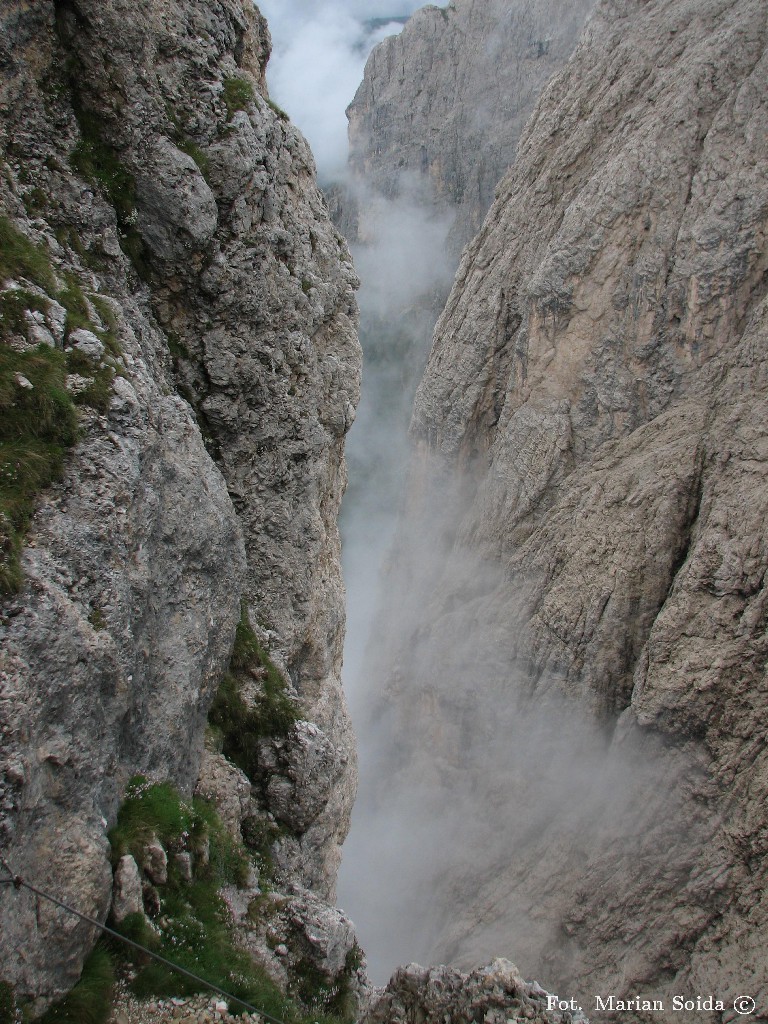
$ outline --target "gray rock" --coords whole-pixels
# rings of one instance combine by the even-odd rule
[[[428,969],[413,963],[397,969],[386,988],[374,998],[371,1005],[361,1018],[361,1024],[404,1024],[417,1019],[425,1024],[442,1024],[446,1021],[481,1020],[489,1024],[505,1024],[532,1019],[547,1024],[589,1024],[581,1011],[548,1009],[559,1002],[536,983],[526,983],[513,963],[501,958],[484,967],[465,973],[444,966]]]
[[[141,865],[143,870],[152,883],[156,885],[165,885],[168,879],[168,864],[167,853],[158,839],[154,838],[145,845],[142,851]]]
[[[174,854],[174,862],[181,878],[186,882],[192,882],[193,874],[192,858],[190,853],[186,851]]]
[[[135,860],[131,855],[124,855],[119,861],[114,874],[111,914],[116,923],[123,921],[128,915],[143,912],[142,885],[139,870]]]
[[[348,109],[351,166],[354,173],[377,192],[389,197],[412,189],[441,210],[450,209],[454,213],[453,244],[457,255],[478,229],[494,197],[494,189],[515,158],[519,136],[543,88],[569,57],[595,0],[577,0],[565,6],[555,0],[455,0],[446,9],[428,5],[413,14],[400,34],[386,39],[370,54],[362,83]]]
[[[56,343],[53,334],[49,331],[47,327],[35,321],[28,321],[27,336],[29,341],[32,346],[44,345],[51,348],[56,348]]]
[[[345,971],[348,956],[356,946],[354,926],[342,911],[328,906],[306,891],[290,899],[286,907],[286,914],[295,926],[291,944],[296,955],[309,962],[331,982]]]
[[[344,771],[345,752],[335,749],[325,734],[313,723],[300,721],[284,740],[266,741],[261,743],[260,761],[264,769],[268,806],[275,817],[297,833],[305,833],[327,805],[335,785]]]
[[[233,837],[242,842],[241,821],[250,813],[251,801],[251,782],[245,774],[222,755],[205,750],[195,791],[198,796],[215,804],[220,820]]]
[[[105,349],[104,343],[92,332],[84,329],[78,329],[71,332],[68,339],[69,343],[91,359],[96,362],[100,361],[104,353]]]
[[[263,20],[250,4],[226,0],[213,17],[208,3],[155,0],[141,23],[126,33],[122,9],[92,0],[77,0],[77,10],[90,26],[87,39],[73,19],[62,20],[63,37],[83,69],[79,84],[83,104],[97,115],[105,140],[115,147],[135,183],[135,222],[124,224],[145,248],[143,273],[150,280],[153,313],[174,341],[176,380],[205,428],[209,449],[225,480],[243,530],[248,564],[244,592],[254,622],[268,621],[274,635],[271,654],[283,664],[303,702],[303,716],[317,722],[343,756],[333,793],[314,826],[315,842],[306,845],[301,880],[333,894],[341,842],[346,834],[356,782],[354,746],[341,686],[344,609],[337,516],[346,478],[343,456],[344,439],[359,392],[360,358],[354,290],[358,283],[345,244],[328,220],[327,209],[315,182],[313,157],[299,132],[271,109],[261,91],[268,38]],[[245,76],[253,91],[240,110],[228,110],[224,97],[227,81]],[[117,64],[125,71],[118,112],[110,68]],[[179,25],[180,46],[166,47],[167,24]],[[170,141],[175,137],[196,155],[194,160]]]
[[[144,160],[137,172],[137,226],[155,258],[164,261],[180,261],[188,257],[190,252],[204,249],[212,239],[218,223],[215,198],[194,161],[189,155],[178,150],[166,137],[150,139],[144,152]]]
[[[57,345],[62,345],[64,341],[67,316],[67,311],[59,302],[49,297],[45,314],[46,323]]]
[[[172,782],[188,795],[199,773],[207,711],[228,661],[242,597],[273,630],[274,657],[291,673],[305,705],[338,751],[336,785],[312,823],[313,841],[296,847],[295,872],[331,894],[355,787],[354,747],[340,685],[344,608],[336,518],[345,480],[343,449],[349,406],[357,403],[360,365],[352,264],[315,184],[312,156],[297,130],[276,115],[263,97],[269,35],[258,11],[237,1],[151,0],[140,19],[126,20],[121,4],[79,0],[57,13],[48,0],[0,12],[0,104],[15,151],[3,151],[0,207],[36,247],[50,254],[52,273],[73,275],[97,314],[105,302],[115,315],[124,366],[106,413],[83,407],[81,439],[66,461],[62,478],[40,500],[23,558],[25,581],[16,616],[4,620],[0,670],[1,766],[7,787],[0,819],[2,846],[43,886],[66,895],[86,913],[105,917],[112,889],[103,819],[112,824],[128,779],[137,774]],[[28,900],[4,891],[0,893],[0,927],[11,951],[1,973],[23,995],[50,1000],[76,981],[93,940],[90,928],[77,924],[59,929]],[[70,155],[81,140],[71,90],[121,169],[114,209],[99,186],[71,170]],[[25,216],[24,200],[33,187],[55,198],[56,224]],[[226,110],[224,83],[234,77],[250,81],[254,97],[238,112]],[[45,291],[55,301],[64,283],[63,275]],[[74,65],[77,79],[61,77]]]
[[[71,395],[76,396],[86,391],[94,382],[94,378],[84,376],[80,374],[68,374],[65,379],[65,386],[67,390]]]

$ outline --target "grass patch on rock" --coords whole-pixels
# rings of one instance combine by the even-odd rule
[[[59,291],[57,298],[67,311],[66,329],[68,333],[77,329],[94,330],[87,298],[75,275],[66,274],[64,287]]]
[[[352,993],[351,980],[362,959],[360,949],[356,944],[347,956],[344,970],[335,981],[330,981],[324,973],[308,960],[304,959],[293,965],[291,991],[306,1008],[316,1015],[314,1019],[318,1021],[320,1015],[335,1021],[350,1022],[354,1020],[356,1011],[356,1002]]]
[[[112,1006],[112,996],[115,979],[113,960],[106,946],[100,942],[94,949],[84,966],[81,978],[71,991],[59,1002],[53,1005],[40,1020],[38,1024],[104,1024],[110,1017]]]
[[[229,668],[222,681],[209,713],[209,722],[222,735],[222,750],[225,756],[243,770],[254,781],[258,771],[258,741],[267,736],[285,736],[300,717],[296,702],[289,696],[285,680],[259,641],[248,620],[247,608],[243,605]],[[243,691],[246,686],[252,688],[254,683],[258,687],[257,695],[245,699]]]
[[[141,864],[144,846],[156,837],[170,855],[167,884],[157,886],[160,906],[152,928],[142,914],[130,915],[117,927],[122,933],[213,984],[275,1016],[290,1020],[296,1017],[283,994],[251,957],[234,943],[229,913],[219,891],[225,885],[246,885],[250,864],[244,849],[225,831],[212,805],[197,799],[184,801],[170,784],[151,784],[140,776],[132,781],[110,837],[114,862],[128,852]],[[137,972],[131,987],[138,997],[191,995],[202,989],[198,984],[141,954],[128,954]],[[194,867],[192,880],[185,880],[174,865],[173,853],[185,850],[192,854]],[[126,952],[117,942],[113,946],[114,953],[124,959]]]
[[[76,405],[85,405],[95,409],[99,412],[104,413],[109,409],[112,393],[112,384],[116,371],[110,363],[97,365],[87,356],[78,349],[74,348],[67,351],[66,356],[67,370],[69,374],[77,374],[90,382],[73,396],[73,400]]]
[[[0,341],[16,336],[25,336],[28,328],[27,312],[37,312],[46,313],[49,307],[49,301],[25,288],[8,289],[0,294]]]
[[[106,193],[115,209],[119,219],[125,220],[131,218],[135,205],[135,180],[123,164],[116,149],[103,140],[99,120],[95,115],[80,108],[77,115],[81,136],[70,156],[70,162],[73,169],[83,177],[100,185]]]
[[[71,168],[82,177],[101,188],[114,208],[120,232],[120,246],[133,263],[136,271],[143,280],[147,279],[149,272],[146,250],[141,236],[135,227],[136,213],[136,186],[134,177],[124,164],[117,149],[104,139],[100,121],[93,113],[84,109],[76,102],[75,111],[80,129],[81,136],[70,156]]]
[[[97,335],[113,356],[119,353],[115,315],[108,303],[95,297],[89,301],[74,274],[62,273],[63,286],[59,287],[44,248],[31,242],[6,218],[0,216],[0,277],[31,280],[31,288],[13,287],[0,292],[0,594],[17,593],[22,583],[20,560],[23,539],[41,491],[60,477],[66,453],[78,439],[77,406],[87,405],[103,413],[109,408],[117,365],[95,361],[76,348],[65,353],[45,344],[19,351],[13,345],[15,340],[32,341],[32,317],[49,314],[54,298],[66,309],[66,333],[82,327]],[[83,387],[74,395],[67,388],[67,376],[76,373],[83,378]],[[92,307],[97,310],[102,328],[93,323]],[[31,289],[35,284],[49,293],[44,296]]]
[[[56,282],[47,252],[43,246],[35,244],[19,231],[7,217],[0,215],[0,279],[22,277],[32,281],[47,291],[52,292],[56,289]]]
[[[78,432],[75,405],[65,386],[67,368],[65,354],[44,346],[21,353],[0,343],[0,593],[17,592],[23,582],[19,560],[24,536],[40,492],[60,476],[66,452],[76,441]]]
[[[197,166],[205,180],[208,181],[210,174],[210,159],[202,149],[189,137],[183,136],[175,140],[175,144],[179,150],[190,156]]]
[[[267,98],[267,103],[271,110],[282,120],[288,122],[290,118],[287,112],[271,99]]]
[[[254,85],[245,78],[234,76],[225,79],[223,85],[223,97],[227,112],[227,117],[230,121],[237,111],[246,109],[254,97]]]

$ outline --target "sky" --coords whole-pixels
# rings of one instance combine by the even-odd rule
[[[406,16],[422,6],[421,0],[259,0],[258,6],[268,21],[273,42],[273,53],[268,69],[267,78],[272,99],[287,112],[309,141],[315,156],[321,181],[328,182],[343,177],[347,154],[347,124],[345,112],[361,81],[366,58],[373,46],[385,37],[401,30],[402,26],[395,21],[372,32],[364,26],[368,19]],[[446,6],[448,0],[441,0],[436,6]]]

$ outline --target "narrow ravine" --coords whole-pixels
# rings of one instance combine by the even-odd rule
[[[382,748],[371,851],[388,844],[392,873],[382,901],[411,935],[426,923],[432,937],[424,962],[469,965],[502,954],[561,995],[598,1008],[597,996],[656,995],[668,1012],[674,995],[687,992],[704,1019],[736,1005],[742,990],[766,995],[765,914],[755,890],[766,864],[757,831],[764,827],[766,732],[760,716],[765,675],[762,517],[768,492],[762,455],[765,390],[766,9],[752,0],[618,5],[599,1],[572,56],[544,89],[480,231],[468,246],[436,332],[412,419],[413,458],[401,530],[388,568],[387,595],[366,664]],[[352,123],[376,125],[375,152],[397,153],[402,122],[432,125],[421,152],[400,147],[398,160],[419,159],[440,181],[454,151],[433,145],[442,122],[457,127],[435,75],[466,87],[478,54],[488,63],[496,36],[480,20],[494,5],[457,0],[445,14],[423,12],[395,39],[375,52]],[[548,30],[524,33],[528,64],[553,48]],[[456,43],[447,42],[463,11],[468,16]],[[544,2],[527,4],[528,12],[552,12]],[[508,45],[498,67],[512,64]]]
[[[741,1017],[768,1022],[768,689],[768,255],[768,10],[761,0],[456,0],[422,7],[410,0],[266,0],[263,14],[251,0],[143,0],[141,18],[126,19],[123,0],[7,0],[0,16],[0,1024],[132,1024],[229,1019],[236,1003],[273,1022],[347,1024],[586,1024],[723,1024]]]
[[[519,133],[540,89],[569,54],[593,0],[581,0],[554,24],[547,4],[532,8],[495,2],[479,9],[468,2],[446,13],[433,6],[406,26],[407,50],[397,48],[402,22],[419,4],[326,2],[312,9],[297,1],[288,5],[264,4],[275,45],[268,78],[275,100],[289,110],[311,142],[333,214],[349,242],[360,279],[360,334],[364,357],[362,399],[346,445],[349,480],[341,521],[347,606],[344,682],[358,742],[361,783],[339,875],[339,902],[355,921],[374,981],[384,984],[398,963],[428,960],[439,926],[441,898],[436,896],[440,847],[461,818],[446,812],[441,786],[422,789],[399,777],[389,793],[380,772],[392,774],[396,736],[379,720],[384,707],[378,689],[390,669],[384,649],[409,659],[407,644],[395,631],[382,645],[377,634],[382,618],[410,597],[387,567],[409,486],[408,469],[412,448],[408,435],[414,397],[425,366],[435,324],[447,298],[460,254],[491,202],[494,185],[513,158]],[[442,556],[432,535],[416,541],[428,558],[419,565],[426,580],[429,560]],[[468,41],[463,63],[457,64],[450,55],[457,38]],[[489,83],[483,52],[495,59],[499,78]],[[389,42],[376,51],[363,76],[365,57],[384,36]],[[417,139],[438,136],[426,158]],[[402,65],[406,85],[389,68]]]
[[[370,726],[371,695],[365,657],[381,600],[382,570],[393,541],[398,511],[403,499],[410,450],[407,435],[414,395],[425,364],[435,321],[446,297],[456,265],[446,243],[454,216],[438,210],[422,186],[390,200],[349,169],[346,108],[360,85],[366,58],[378,41],[402,29],[405,16],[420,6],[415,0],[372,0],[368,3],[329,2],[309,7],[304,2],[276,3],[269,0],[261,6],[270,23],[274,49],[268,72],[271,94],[291,115],[311,143],[317,161],[319,178],[348,240],[360,280],[360,336],[364,354],[363,386],[356,421],[348,435],[346,449],[349,482],[342,509],[342,556],[347,594],[347,628],[344,661],[344,685],[358,741],[360,784],[356,818],[345,846],[338,884],[338,902],[354,920],[373,980],[383,985],[397,965],[425,951],[423,946],[410,946],[402,928],[383,912],[384,876],[397,861],[384,849],[372,864],[369,811],[372,799],[371,770],[376,763],[375,738]]]
[[[757,952],[766,923],[761,909],[746,937],[740,907],[756,902],[753,852],[761,825],[759,694],[763,685],[761,512],[765,494],[757,434],[763,390],[765,240],[764,159],[765,9],[755,0],[704,0],[695,10],[675,3],[570,5],[566,25],[550,1],[455,0],[444,9],[426,8],[374,52],[350,111],[352,177],[328,194],[357,252],[370,390],[349,445],[351,481],[345,515],[350,626],[345,671],[361,754],[361,783],[341,877],[340,897],[358,924],[376,982],[405,959],[470,966],[503,954],[562,994],[588,1003],[598,992],[722,991],[727,999],[766,982]],[[428,327],[414,346],[400,334],[440,289],[423,269],[469,240],[415,397],[410,441],[403,440],[410,396],[428,344]],[[385,230],[372,230],[381,209]],[[499,135],[514,122],[517,137]]]

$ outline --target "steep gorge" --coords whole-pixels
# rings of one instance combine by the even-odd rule
[[[411,430],[415,445],[404,515],[387,581],[389,603],[378,620],[369,662],[380,743],[378,837],[397,861],[404,929],[426,927],[431,960],[470,965],[500,954],[588,1007],[597,993],[717,992],[730,1005],[743,988],[766,1006],[765,819],[765,467],[766,10],[752,1],[619,3],[599,2],[571,60],[543,93],[482,228],[465,253],[418,391]]]
[[[482,229],[465,253],[417,398],[408,504],[388,578],[391,589],[369,656],[382,746],[379,829],[404,889],[408,929],[423,925],[432,957],[468,967],[504,954],[568,998],[605,993],[748,992],[767,1006],[765,963],[765,469],[766,10],[759,0],[600,2],[574,57],[544,93]],[[58,478],[40,495],[22,547],[19,591],[2,598],[2,853],[29,877],[103,920],[113,888],[106,835],[131,777],[139,773],[212,798],[235,837],[266,827],[282,885],[271,895],[254,880],[229,896],[242,941],[285,985],[308,949],[327,984],[350,979],[356,948],[351,923],[329,905],[355,786],[355,759],[340,683],[343,610],[336,517],[344,483],[343,442],[357,403],[356,281],[344,243],[329,222],[305,142],[265,95],[268,31],[258,12],[233,0],[144,0],[141,4],[13,1],[2,10],[2,278],[3,412],[32,401],[45,385],[38,358],[62,378],[51,405],[78,404],[78,432]],[[570,1020],[546,1011],[546,993],[499,959],[484,970],[402,969],[368,1020]],[[245,685],[250,700],[277,670],[301,719],[283,734],[260,737],[251,780],[204,740],[207,711],[229,663],[237,624],[246,621],[270,656]],[[1,979],[41,1006],[74,982],[94,935],[24,892],[0,889]],[[469,11],[477,44],[431,64],[450,84],[426,95],[423,131],[434,116],[428,100],[473,79],[488,23],[503,7],[458,1],[445,12],[425,10],[371,64],[415,39],[424,58]],[[408,166],[463,206],[454,238],[472,229],[490,198],[488,168],[441,166],[442,143]],[[499,152],[504,165],[523,117],[501,105]],[[523,64],[547,58],[549,36],[537,25],[524,37]],[[249,914],[263,896],[281,908],[267,938]],[[406,859],[415,839],[423,844],[421,877]],[[409,148],[394,134],[384,162]],[[4,564],[14,554],[5,519]],[[386,892],[398,914],[403,893]]]
[[[363,640],[376,625],[377,572],[389,548],[403,490],[408,456],[407,430],[415,390],[425,364],[435,323],[446,301],[462,250],[476,230],[492,201],[494,188],[513,160],[520,132],[544,85],[569,57],[594,0],[561,5],[544,0],[457,0],[443,7],[424,6],[407,21],[401,33],[385,38],[369,55],[362,81],[348,109],[349,161],[346,181],[332,190],[329,203],[335,220],[347,236],[360,276],[361,337],[364,353],[364,389],[356,426],[349,439],[350,489],[343,510],[345,576],[349,589],[350,628],[346,654],[346,676],[351,700],[365,689],[368,669]],[[347,851],[347,865],[355,862],[354,841]],[[361,745],[370,746],[366,728]],[[342,887],[348,871],[342,867]]]

